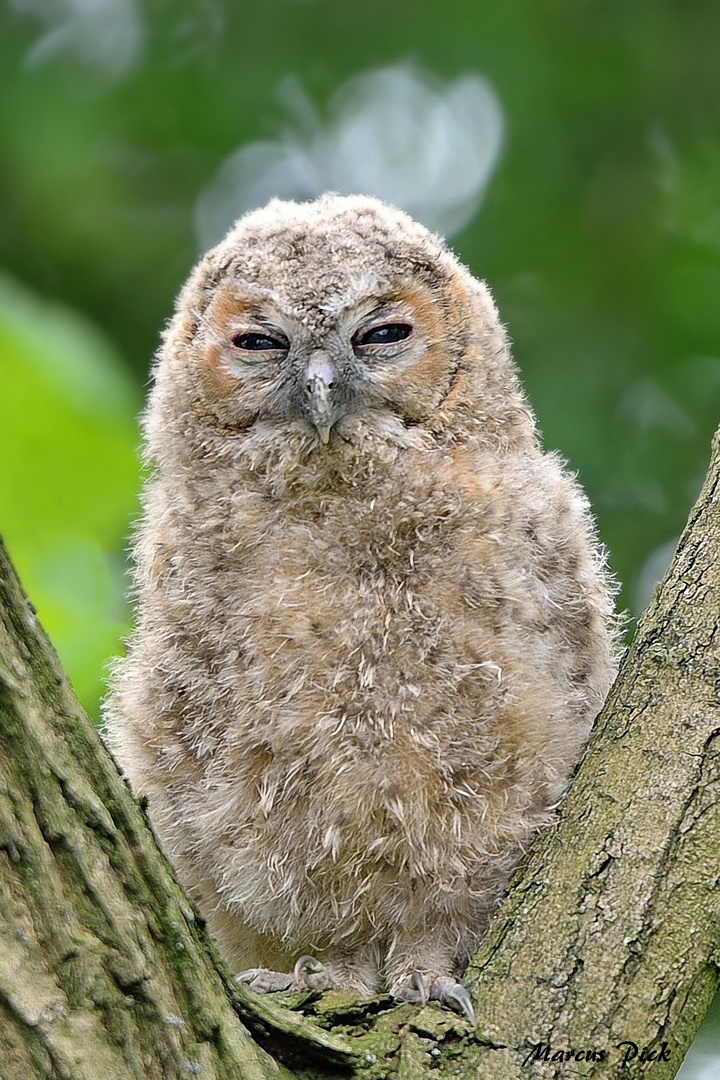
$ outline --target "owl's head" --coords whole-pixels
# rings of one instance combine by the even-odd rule
[[[183,399],[177,406],[237,432],[263,431],[263,438],[298,436],[319,454],[329,454],[342,443],[355,442],[359,431],[381,430],[384,438],[402,443],[403,433],[420,426],[434,438],[459,438],[467,425],[475,431],[484,424],[493,438],[511,439],[533,425],[520,392],[504,334],[488,289],[464,268],[439,238],[400,211],[369,197],[329,195],[303,204],[275,200],[240,219],[222,242],[202,259],[182,292],[159,359],[158,382]]]

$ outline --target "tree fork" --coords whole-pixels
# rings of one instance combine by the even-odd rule
[[[126,1080],[201,1076],[212,1080],[339,1076],[418,1078],[433,1076],[496,1078],[572,1076],[612,1077],[644,1074],[649,1054],[655,1080],[674,1076],[718,984],[720,936],[720,433],[715,438],[709,473],[667,576],[642,619],[558,821],[534,844],[467,973],[479,1019],[476,1031],[444,1009],[393,1005],[387,998],[366,1002],[341,994],[284,995],[282,999],[258,998],[229,981],[191,903],[184,897],[143,816],[75,697],[0,544],[0,1077],[4,1080]],[[635,1045],[637,1057],[620,1067]]]

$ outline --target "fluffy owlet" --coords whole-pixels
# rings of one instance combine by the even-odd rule
[[[209,922],[229,965],[259,991],[301,984],[373,993],[383,986],[401,1000],[439,999],[473,1015],[469,997],[458,980],[513,870],[536,830],[550,821],[614,674],[616,640],[610,581],[585,498],[558,458],[543,452],[490,294],[425,227],[373,198],[328,196],[306,204],[276,201],[246,216],[203,258],[184,287],[157,362],[144,428],[151,475],[136,543],[137,628],[116,671],[107,717],[108,738],[136,793],[148,795],[150,815],[171,859]]]

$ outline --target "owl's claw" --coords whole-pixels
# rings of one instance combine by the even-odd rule
[[[424,978],[420,972],[414,971],[410,978],[410,992],[417,994],[418,1003],[423,1006],[427,1003],[428,997],[428,993]]]
[[[426,978],[418,971],[414,971],[405,985],[395,992],[395,997],[402,1001],[409,1002],[423,1006],[430,1000],[439,1002],[464,1016],[474,1025],[477,1023],[470,995],[465,987],[451,976],[437,976],[432,981],[428,992]]]
[[[415,1004],[419,1004],[421,1007],[427,1004],[428,998],[428,992],[426,982],[424,977],[420,971],[413,971],[410,975],[409,979],[405,980],[391,989],[391,993],[394,998],[399,1001]]]
[[[466,988],[455,979],[445,976],[439,976],[434,981],[430,990],[430,999],[439,1001],[444,1005],[464,1015],[474,1027],[477,1023],[471,998]]]
[[[306,984],[310,989],[323,990],[331,988],[332,981],[324,965],[311,955],[303,955],[296,961],[293,971],[295,981],[300,985]]]

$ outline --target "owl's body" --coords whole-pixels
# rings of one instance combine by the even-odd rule
[[[299,953],[314,952],[324,964],[328,983],[372,992],[384,983],[399,995],[413,978],[453,975],[472,951],[514,866],[538,828],[549,821],[615,671],[611,591],[584,497],[556,457],[542,453],[489,293],[421,225],[371,199],[327,197],[313,204],[276,203],[245,218],[201,263],[183,292],[160,357],[145,426],[149,459],[155,464],[137,544],[138,627],[126,660],[120,663],[108,711],[109,738],[137,793],[148,794],[150,814],[182,878],[194,894],[232,967],[287,968]]]

